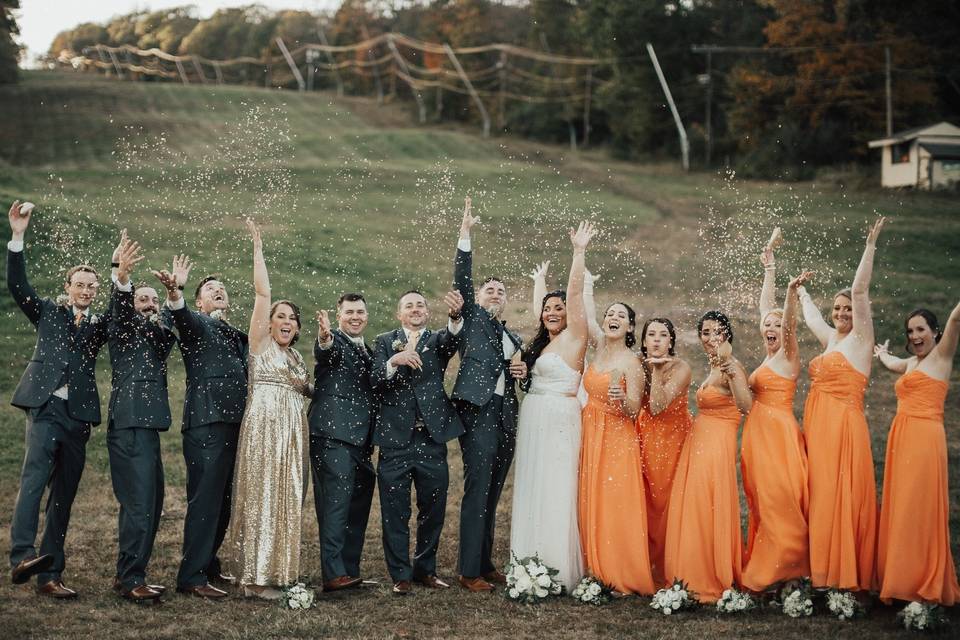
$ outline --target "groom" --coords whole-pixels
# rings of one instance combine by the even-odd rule
[[[465,324],[460,349],[461,363],[452,396],[465,428],[460,440],[463,459],[465,484],[460,520],[459,583],[471,592],[493,591],[495,584],[506,584],[505,576],[495,568],[491,558],[497,505],[514,454],[518,406],[515,381],[527,378],[527,366],[522,362],[510,362],[521,346],[521,338],[508,330],[501,318],[507,301],[505,286],[498,278],[486,278],[475,295],[472,273],[471,228],[480,221],[471,214],[471,199],[466,198],[455,263],[455,287],[464,298],[463,315]]]

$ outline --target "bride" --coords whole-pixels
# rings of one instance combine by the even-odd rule
[[[582,577],[584,565],[578,530],[577,509],[578,468],[581,436],[580,407],[577,397],[587,344],[588,330],[583,301],[584,263],[585,250],[596,231],[590,222],[582,222],[576,232],[569,232],[574,252],[567,290],[548,293],[543,300],[538,332],[522,357],[531,372],[529,391],[519,411],[511,532],[511,553],[519,559],[537,554],[544,564],[559,571],[557,578],[569,592]]]

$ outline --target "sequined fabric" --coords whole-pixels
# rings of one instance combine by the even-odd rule
[[[248,398],[239,438],[233,484],[233,509],[225,545],[228,564],[243,584],[270,585],[288,585],[296,582],[299,571],[302,505],[306,484],[308,428],[304,411],[305,396],[301,392],[307,382],[307,372],[301,356],[292,348],[286,353],[272,339],[262,354],[250,355]]]

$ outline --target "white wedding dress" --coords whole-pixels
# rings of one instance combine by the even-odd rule
[[[531,387],[520,407],[518,422],[511,528],[511,551],[518,559],[537,554],[544,564],[559,571],[557,578],[570,592],[584,574],[584,562],[581,550],[578,525],[578,475],[581,435],[581,408],[577,396],[582,375],[569,367],[560,356],[553,352],[540,355],[533,368]]]

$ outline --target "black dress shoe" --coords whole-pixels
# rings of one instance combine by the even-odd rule
[[[24,584],[33,576],[50,568],[55,560],[52,554],[46,554],[30,558],[24,559],[11,569],[11,579],[14,584]]]

